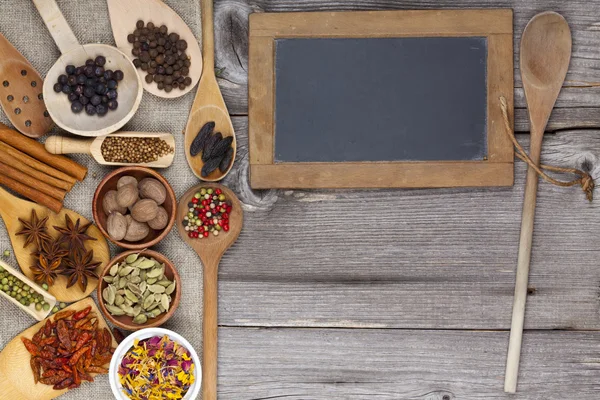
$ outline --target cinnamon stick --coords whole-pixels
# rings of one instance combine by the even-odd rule
[[[87,173],[87,168],[64,156],[51,154],[45,149],[44,145],[13,130],[0,123],[0,140],[9,145],[52,167],[69,175],[82,182]]]
[[[75,178],[60,171],[37,160],[1,141],[0,142],[0,151],[2,151],[25,163],[31,167],[43,172],[54,177],[73,184],[77,181]]]
[[[56,199],[44,194],[33,188],[15,180],[5,175],[0,174],[0,184],[4,185],[8,188],[39,204],[45,206],[57,214],[62,208],[62,203]]]
[[[47,183],[55,187],[63,189],[67,191],[71,190],[75,182],[67,182],[51,176],[43,172],[31,167],[27,164],[21,161],[7,153],[3,151],[0,151],[0,162],[13,167],[18,170],[36,179]]]
[[[34,178],[10,166],[0,162],[0,173],[6,176],[33,188],[62,202],[66,194],[66,191],[56,187],[52,186],[47,183]]]

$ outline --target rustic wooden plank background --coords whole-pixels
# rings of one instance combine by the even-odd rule
[[[519,392],[509,397],[502,390],[512,302],[525,167],[517,162],[515,187],[504,189],[385,190],[369,191],[252,191],[247,184],[247,83],[248,15],[252,12],[510,7],[515,11],[515,127],[520,143],[527,144],[528,119],[518,66],[519,39],[526,23],[535,13],[555,9],[567,18],[573,32],[573,57],[567,80],[550,121],[542,158],[547,163],[583,168],[600,178],[600,0],[420,0],[216,0],[216,65],[224,69],[219,80],[239,137],[237,167],[225,182],[241,195],[247,215],[240,239],[224,257],[220,270],[220,340],[219,393],[221,399],[406,399],[417,400],[492,399],[594,399],[600,397],[600,351],[597,331],[600,327],[599,202],[588,203],[579,188],[566,189],[540,184]]]

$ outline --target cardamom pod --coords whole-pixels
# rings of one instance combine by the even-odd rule
[[[111,314],[112,315],[117,316],[124,315],[125,313],[121,308],[110,305],[105,305],[107,309]]]
[[[165,292],[165,288],[163,286],[159,285],[157,285],[153,284],[148,287],[149,290],[154,293],[163,293]]]
[[[134,323],[139,324],[143,324],[147,322],[147,316],[144,314],[138,314],[133,320]]]
[[[134,253],[136,254],[132,254],[126,257],[126,260],[127,264],[131,264],[137,260],[139,255],[139,253]]]

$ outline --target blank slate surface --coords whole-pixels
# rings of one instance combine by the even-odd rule
[[[275,96],[274,162],[326,162],[483,160],[487,155],[487,39],[483,37],[406,37],[402,38],[299,38],[275,40]]]

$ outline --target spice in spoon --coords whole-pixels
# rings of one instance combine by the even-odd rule
[[[174,153],[174,148],[168,144],[165,140],[154,137],[122,137],[116,136],[114,137],[108,137],[102,142],[101,149],[102,156],[106,162],[128,163],[137,164],[149,163],[156,161],[161,157]]]
[[[202,188],[195,193],[188,205],[188,213],[183,219],[182,223],[190,238],[208,238],[211,232],[216,237],[222,231],[229,232],[229,216],[233,206],[221,189],[206,188]]]

